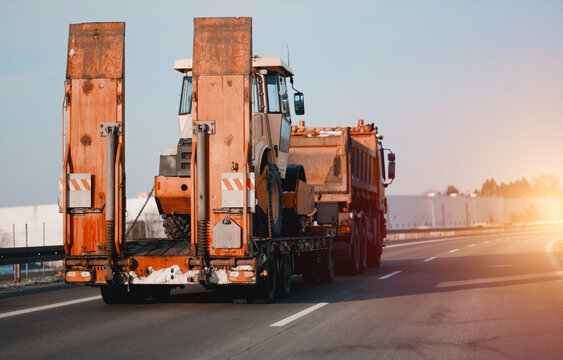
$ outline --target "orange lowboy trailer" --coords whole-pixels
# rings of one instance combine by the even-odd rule
[[[339,227],[331,223],[322,224],[316,221],[315,187],[307,182],[306,167],[290,161],[291,118],[286,79],[293,81],[291,69],[279,59],[252,56],[252,18],[195,18],[194,23],[194,58],[177,61],[174,68],[183,74],[180,113],[180,138],[177,144],[161,156],[159,175],[155,177],[155,198],[163,219],[168,239],[148,239],[126,240],[124,221],[125,199],[124,150],[124,23],[95,23],[70,25],[67,78],[65,85],[65,151],[60,190],[60,204],[65,224],[64,242],[66,251],[66,282],[99,286],[105,303],[120,303],[167,295],[173,287],[199,284],[210,287],[235,285],[243,290],[243,297],[263,302],[290,295],[292,274],[300,274],[308,281],[332,282],[334,270],[333,240]],[[303,93],[294,93],[294,108],[297,115],[304,114]]]

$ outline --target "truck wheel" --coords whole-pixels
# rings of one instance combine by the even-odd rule
[[[277,289],[276,293],[277,297],[282,298],[287,298],[291,291],[292,262],[292,254],[286,254],[281,256],[280,265],[280,269],[278,274]]]
[[[352,233],[351,252],[351,256],[348,261],[347,268],[349,275],[353,275],[357,274],[360,270],[361,254],[361,247],[360,240],[361,242],[360,230],[357,224],[354,224]]]
[[[319,275],[319,266],[317,260],[317,254],[313,253],[308,253],[310,254],[303,255],[301,271],[302,275],[302,279],[304,283],[308,284],[312,284],[316,282]]]
[[[168,239],[190,239],[190,215],[176,215],[162,214],[163,221],[163,225],[165,233]]]
[[[306,216],[296,214],[293,208],[283,208],[283,225],[282,234],[289,236],[296,236],[304,233]],[[295,192],[297,183],[300,180],[306,183],[306,177],[305,170],[301,164],[288,164],[286,168],[286,175],[285,179],[282,179],[282,188],[283,192]]]
[[[276,262],[275,264],[276,258],[271,256],[265,268],[267,271],[267,275],[259,278],[257,288],[257,295],[255,301],[257,303],[271,303],[275,299],[277,276],[277,269]]]
[[[102,298],[105,304],[111,305],[116,304],[121,304],[126,302],[127,294],[127,290],[125,286],[119,285],[104,285],[100,287],[101,293]]]
[[[363,273],[367,267],[367,230],[365,226],[361,226],[360,247],[360,262],[359,273]]]
[[[373,244],[371,241],[368,245],[368,266],[371,267],[376,268],[380,266],[381,259],[383,248],[383,237],[381,231],[382,226],[378,220],[378,225],[374,232],[375,232]]]
[[[277,166],[268,162],[266,171],[267,171],[266,177],[268,192],[270,223],[269,225],[267,216],[261,208],[257,206],[255,217],[255,225],[256,223],[254,234],[256,236],[269,236],[268,226],[271,226],[271,233],[272,237],[276,237],[280,235],[282,231],[283,216],[282,193],[281,178]]]
[[[335,266],[335,262],[334,253],[332,249],[332,243],[328,250],[323,250],[322,263],[322,268],[320,272],[319,277],[321,283],[330,283],[334,280]]]
[[[170,295],[170,293],[172,289],[172,287],[163,285],[152,285],[154,286],[149,286],[147,290],[147,296],[149,296],[153,298],[158,301],[162,301],[167,299]]]

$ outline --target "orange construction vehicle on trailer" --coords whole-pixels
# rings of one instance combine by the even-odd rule
[[[368,266],[379,267],[386,231],[385,215],[387,211],[387,204],[385,196],[385,189],[395,177],[395,154],[388,149],[383,148],[382,141],[383,137],[377,131],[377,127],[372,124],[364,124],[363,120],[359,120],[357,126],[350,127],[314,128],[304,126],[304,122],[292,128],[292,132],[289,162],[302,164],[307,175],[307,180],[314,188],[317,214],[315,218],[318,224],[336,226],[338,235],[334,240],[334,249],[339,268],[345,272],[353,274],[361,272]],[[384,159],[384,152],[388,152],[388,165]]]

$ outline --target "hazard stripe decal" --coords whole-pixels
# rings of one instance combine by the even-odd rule
[[[230,183],[229,179],[223,178],[223,183],[228,191],[230,191],[234,190]]]
[[[235,183],[237,191],[238,190],[243,190],[243,188],[244,188],[242,183],[240,179],[236,178],[234,179],[233,179]]]
[[[254,186],[253,179],[247,178],[247,189],[252,191],[253,189],[254,191]]]
[[[86,191],[90,191],[91,189],[90,185],[86,179],[81,179],[81,182],[83,186]]]

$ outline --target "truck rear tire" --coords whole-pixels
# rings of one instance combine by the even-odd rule
[[[277,287],[276,296],[280,298],[287,298],[291,292],[291,288],[292,264],[292,254],[285,254],[280,257],[278,278],[277,279]]]
[[[321,283],[332,283],[334,278],[335,270],[335,262],[334,253],[332,249],[332,244],[327,250],[323,250],[322,259],[321,270],[319,274],[319,279]]]
[[[368,266],[372,268],[376,268],[380,266],[381,259],[383,248],[383,237],[381,231],[382,226],[379,215],[378,216],[377,227],[374,231],[374,241],[368,244]]]
[[[316,253],[310,253],[308,254],[302,255],[303,257],[301,261],[301,267],[302,279],[304,283],[308,284],[312,284],[316,282],[319,275],[319,265],[317,261]]]
[[[105,304],[112,305],[117,304],[121,304],[126,302],[127,294],[127,290],[125,286],[121,285],[104,285],[100,287],[102,299]]]
[[[267,275],[259,278],[256,290],[257,292],[255,300],[256,303],[262,303],[267,304],[273,302],[275,298],[276,292],[277,274],[276,257],[272,256],[269,260],[265,268],[267,271]]]
[[[361,256],[361,240],[360,229],[358,224],[354,224],[352,229],[351,238],[352,236],[351,243],[351,249],[350,258],[346,262],[346,271],[348,275],[353,275],[357,274],[360,270]]]
[[[360,226],[360,260],[359,273],[364,273],[367,266],[367,230],[365,225]]]

